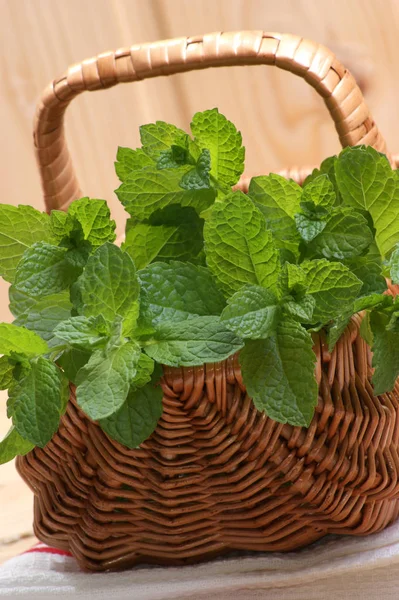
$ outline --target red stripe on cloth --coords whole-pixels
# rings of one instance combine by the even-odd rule
[[[35,546],[30,549],[23,553],[23,554],[30,553],[44,553],[60,555],[72,557],[72,554],[66,551],[54,548],[48,547],[39,546]]]

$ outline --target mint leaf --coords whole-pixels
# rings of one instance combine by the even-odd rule
[[[293,299],[286,300],[283,306],[284,310],[293,318],[303,323],[312,323],[314,319],[312,319],[314,310],[316,303],[315,298],[310,295],[306,295],[299,299]]]
[[[295,224],[299,234],[304,241],[308,243],[313,240],[322,233],[325,228],[327,224],[326,221],[315,219],[309,218],[308,216],[301,214],[297,214],[295,217]]]
[[[17,317],[26,313],[36,303],[37,299],[31,296],[16,289],[14,285],[9,286],[9,308],[14,317]]]
[[[363,311],[375,309],[381,310],[392,306],[392,298],[393,297],[381,294],[371,294],[368,296],[364,296],[355,300],[353,304],[346,309],[342,314],[337,317],[329,329],[328,335],[329,349],[330,353],[332,351],[336,343],[344,332],[350,321],[353,314]],[[369,323],[368,312],[362,321],[360,329],[361,336],[368,335],[370,340],[372,338]]]
[[[302,202],[312,202],[317,206],[329,208],[333,207],[336,201],[336,196],[334,187],[327,174],[321,174],[311,180],[304,186],[302,196]]]
[[[131,389],[136,389],[140,388],[144,386],[151,381],[155,366],[154,361],[148,356],[142,352],[140,355],[137,365],[137,369],[136,374],[132,381],[131,385]]]
[[[68,218],[68,214],[64,211],[52,210],[50,216],[50,226],[52,237],[55,243],[59,244],[65,237],[69,237],[72,230],[72,221]]]
[[[47,341],[50,347],[54,345],[57,341],[54,336],[54,330],[57,325],[70,317],[72,305],[69,299],[69,295],[68,290],[60,293],[42,297],[33,301],[31,305],[26,311],[18,316],[14,322],[15,325],[23,326],[39,335],[43,340]]]
[[[373,335],[370,322],[370,313],[366,312],[361,322],[359,330],[361,336],[366,342],[370,347],[372,347],[374,342],[373,339]]]
[[[80,314],[87,317],[98,317],[103,316],[107,322],[112,323],[118,315],[125,320],[125,331],[132,327],[137,319],[138,313],[139,284],[134,264],[129,255],[116,246],[110,243],[106,243],[95,251],[90,257],[83,273],[79,278],[76,286],[79,292],[78,296],[82,302],[81,306],[75,294],[73,300]]]
[[[69,287],[79,274],[79,270],[66,259],[67,249],[49,244],[46,242],[37,242],[32,245],[24,254],[18,265],[15,275],[15,281],[14,285],[16,289],[31,296],[41,297],[47,295],[59,293]]]
[[[393,297],[383,294],[371,293],[373,294],[356,299],[354,303],[354,312],[359,312],[365,310],[369,310],[377,307],[382,308],[392,307]]]
[[[57,359],[57,363],[59,367],[61,367],[67,379],[76,385],[77,381],[77,375],[80,370],[83,366],[87,364],[91,355],[91,352],[86,350],[75,348],[71,348],[64,351],[62,355]]]
[[[36,445],[43,447],[48,443],[58,428],[62,407],[61,387],[64,376],[54,363],[47,359],[40,357],[31,362],[29,371],[25,376],[15,382],[9,390],[9,401],[12,408],[11,412],[14,426],[18,433],[25,439]]]
[[[127,231],[125,241],[121,246],[124,251],[128,252],[134,261],[138,270],[145,267],[156,259],[162,261],[179,260],[183,261],[196,260],[203,247],[203,220],[189,207],[183,208],[176,206],[171,206],[168,214],[159,218],[154,224],[141,223],[132,225]]]
[[[128,213],[135,217],[135,221],[143,221],[147,219],[155,212],[171,205],[191,206],[200,213],[211,205],[214,201],[216,192],[213,188],[203,189],[183,189],[180,184],[183,177],[191,171],[192,167],[188,165],[180,168],[159,170],[155,168],[146,168],[139,172],[132,173],[115,192],[118,198],[122,203]]]
[[[373,242],[373,235],[368,225],[367,221],[359,212],[349,209],[337,209],[340,210],[332,214],[324,224],[325,225],[316,237],[309,242],[308,249],[311,253],[330,259],[344,260],[356,257],[363,253]]]
[[[95,248],[109,241],[113,242],[116,238],[115,229],[116,226],[115,221],[110,219],[110,210],[105,200],[84,198],[73,201],[68,210],[68,219],[80,225],[81,231],[82,239],[89,242]]]
[[[263,215],[243,193],[235,192],[226,198],[224,202],[216,203],[213,208],[211,214],[204,227],[204,236],[206,248],[206,257],[209,268],[215,276],[222,290],[229,296],[246,284],[255,284],[264,287],[274,289],[280,272],[280,263],[279,254],[274,244],[272,233],[267,229]]]
[[[360,279],[363,284],[359,294],[362,296],[369,295],[373,293],[383,293],[387,288],[386,280],[382,274],[382,263],[380,254],[375,244],[372,244],[369,250],[365,256],[357,257],[346,263],[354,275]]]
[[[187,144],[188,137],[187,133],[173,125],[158,120],[157,122],[144,125],[140,127],[140,135],[143,152],[151,158],[155,159],[159,158],[161,152],[165,150],[169,150],[173,145],[185,148]]]
[[[299,265],[289,263],[285,263],[281,270],[278,282],[279,295],[282,297],[292,293],[296,294],[306,292],[306,274]]]
[[[398,284],[399,282],[399,244],[398,244],[391,255],[389,263],[390,275],[391,280],[394,284]]]
[[[309,426],[317,403],[318,389],[314,375],[315,363],[315,356],[312,350],[313,344],[311,336],[300,324],[294,321],[287,320],[279,324],[275,335],[263,340],[248,340],[240,354],[240,362],[244,381],[248,393],[258,410],[265,411],[270,418],[283,423],[289,423],[296,426]]]
[[[386,157],[370,147],[346,148],[339,156],[335,167],[337,183],[344,201],[349,205],[367,210],[371,214],[376,232],[375,240],[382,255],[387,254],[399,240],[399,223],[397,217],[399,210],[399,188],[397,175],[394,174]]]
[[[129,148],[119,147],[117,153],[117,162],[115,162],[115,170],[117,175],[121,182],[125,181],[132,172],[141,170],[144,167],[153,166],[154,162],[142,149],[133,150]]]
[[[160,154],[156,164],[158,169],[171,168],[175,168],[187,164],[191,164],[192,160],[188,151],[188,140],[185,148],[177,145],[172,145],[169,150],[163,150]]]
[[[158,323],[162,321],[179,322],[193,316],[220,315],[225,305],[224,297],[218,289],[211,274],[207,269],[190,264],[173,261],[169,263],[154,263],[138,273],[141,284],[141,315],[143,320],[148,323]]]
[[[30,206],[20,205],[17,207],[10,205],[2,204],[0,207],[0,276],[7,281],[14,282],[16,268],[24,252],[33,244],[40,241],[51,241],[50,219],[48,215],[40,212]]]
[[[45,341],[40,338],[37,334],[22,327],[17,326],[13,324],[4,323],[0,323],[0,353],[9,356],[15,354],[31,357],[47,353],[49,350],[48,346]]]
[[[125,401],[129,390],[130,384],[137,372],[137,366],[140,355],[140,346],[135,342],[129,342],[106,353],[102,350],[96,350],[85,365],[80,369],[77,375],[77,403],[89,417],[94,420],[106,418],[117,411]]]
[[[276,329],[279,318],[279,308],[276,296],[271,292],[259,286],[251,286],[242,289],[234,294],[228,301],[228,305],[223,311],[221,317],[221,321],[232,331],[242,338],[255,339],[260,339],[265,338],[272,334]]]
[[[340,338],[346,329],[351,319],[352,314],[356,311],[352,310],[349,310],[340,315],[339,315],[330,327],[328,331],[328,349],[331,353],[337,342]]]
[[[372,381],[373,381],[375,395],[379,395],[387,391],[391,391],[399,374],[399,350],[398,337],[396,332],[388,330],[387,327],[389,320],[388,316],[380,312],[372,311],[370,315],[370,323],[373,339],[373,347],[372,345],[373,354],[372,365],[375,370]]]
[[[265,217],[268,229],[272,231],[279,248],[286,248],[297,254],[300,239],[295,226],[294,218],[296,213],[299,213],[302,194],[302,189],[298,184],[279,175],[273,174],[267,176],[261,176],[252,178],[249,186],[248,194]]]
[[[235,185],[238,181],[244,169],[245,148],[242,145],[242,135],[230,121],[228,121],[216,108],[195,114],[191,124],[191,131],[195,137],[194,141],[202,149],[207,149],[210,151],[211,163],[211,174],[219,183],[229,186]]]
[[[15,364],[11,362],[7,356],[2,356],[0,359],[0,390],[4,390],[9,388],[13,380],[13,371]]]
[[[210,182],[211,160],[209,149],[204,148],[201,152],[200,156],[195,167],[194,167],[183,175],[180,182],[180,186],[184,189],[189,190],[195,190],[206,189],[210,187]]]
[[[131,390],[126,400],[120,409],[109,417],[99,421],[100,426],[111,438],[132,449],[140,446],[153,432],[162,414],[162,401],[163,393],[161,387],[155,387],[151,385],[146,386],[136,390]]]
[[[34,448],[34,444],[22,438],[16,430],[14,426],[12,426],[4,438],[0,442],[0,464],[4,464],[14,459],[18,455],[22,456],[26,454]]]
[[[239,350],[243,346],[243,342],[221,323],[218,317],[210,316],[206,317],[198,317],[180,322],[167,322],[159,324],[152,340],[144,348],[145,352],[152,358],[159,363],[171,366],[191,366],[200,365],[205,363],[222,361]]]
[[[337,161],[338,157],[337,156],[329,157],[322,162],[319,169],[314,169],[312,173],[307,177],[304,183],[303,190],[312,182],[316,179],[323,175],[327,175],[333,186],[336,195],[335,204],[338,205],[342,203],[342,199],[339,190],[336,180],[335,169],[335,165]]]
[[[325,259],[316,259],[318,260],[306,261],[301,264],[301,268],[306,272],[307,293],[312,295],[315,299],[316,303],[313,316],[314,322],[318,321],[325,322],[344,312],[346,307],[350,306],[357,296],[362,286],[361,282],[347,267],[340,263],[336,262],[330,262]]]
[[[54,331],[57,338],[66,342],[73,347],[87,349],[105,345],[109,332],[106,322],[102,316],[92,317],[76,316],[78,317],[72,317],[58,324]]]

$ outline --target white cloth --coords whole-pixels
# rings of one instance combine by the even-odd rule
[[[399,522],[378,534],[362,538],[327,538],[302,551],[287,554],[275,553],[216,560],[210,563],[184,567],[137,567],[128,571],[116,573],[90,574],[81,572],[72,557],[54,553],[42,544],[24,554],[10,560],[0,567],[0,598],[39,600],[53,600],[58,597],[72,600],[292,600],[399,600]]]

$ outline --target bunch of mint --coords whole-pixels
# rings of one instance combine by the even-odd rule
[[[13,425],[0,446],[0,463],[47,443],[57,430],[69,398],[69,382],[75,383],[78,405],[112,438],[133,449],[152,433],[162,412],[161,365],[192,366],[221,361],[238,352],[244,381],[255,406],[277,421],[308,427],[318,400],[312,335],[322,329],[331,350],[355,312],[365,311],[360,333],[373,348],[374,386],[376,395],[392,389],[399,372],[399,303],[387,291],[386,277],[399,283],[399,180],[385,156],[367,147],[347,148],[337,157],[330,157],[300,186],[275,174],[252,178],[247,195],[233,190],[244,169],[244,150],[240,134],[231,123],[215,109],[195,114],[191,125],[192,137],[174,126],[161,122],[141,127],[141,149],[118,148],[116,171],[121,183],[116,193],[129,215],[123,247],[115,246],[115,225],[105,201],[83,198],[72,203],[67,213],[55,211],[48,215],[27,206],[0,205],[0,275],[11,284],[9,293],[13,324],[0,324],[0,389],[8,389],[7,413]]]

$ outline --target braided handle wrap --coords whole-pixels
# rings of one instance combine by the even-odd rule
[[[351,146],[361,144],[370,145],[379,151],[386,153],[386,145],[371,116],[360,90],[352,76],[326,47],[294,35],[270,33],[259,31],[244,31],[227,33],[216,33],[144,44],[101,54],[69,68],[65,75],[53,81],[45,90],[37,108],[34,127],[34,143],[40,171],[46,209],[64,209],[81,194],[64,136],[64,113],[71,100],[84,91],[94,91],[114,86],[120,83],[142,80],[147,78],[212,67],[264,64],[277,66],[302,77],[323,97],[337,130],[342,146]]]

